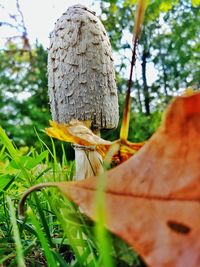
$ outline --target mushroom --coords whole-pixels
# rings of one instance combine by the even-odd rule
[[[56,21],[54,30],[50,35],[50,46],[48,56],[48,87],[52,118],[55,122],[69,124],[73,119],[86,123],[90,123],[91,130],[96,134],[100,134],[100,129],[112,129],[117,127],[119,115],[118,108],[118,99],[117,92],[111,47],[105,28],[95,14],[83,5],[73,5]],[[85,178],[92,175],[97,175],[102,169],[102,160],[101,156],[95,149],[95,147],[87,147],[74,145],[75,150],[76,168],[76,179]]]

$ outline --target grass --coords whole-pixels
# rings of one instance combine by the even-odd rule
[[[103,227],[105,218],[104,213],[103,180],[102,178],[100,186],[101,190],[97,194],[97,214],[100,224],[94,224],[81,212],[77,206],[66,199],[54,188],[44,189],[39,192],[31,194],[26,203],[27,207],[26,217],[22,220],[18,217],[17,208],[20,199],[25,190],[35,184],[42,182],[61,181],[72,180],[74,171],[74,162],[68,162],[66,157],[64,144],[60,143],[61,147],[62,155],[57,155],[57,148],[52,139],[52,146],[48,148],[38,135],[41,145],[40,153],[33,148],[26,151],[17,148],[7,136],[1,127],[0,129],[0,233],[0,266],[20,267],[27,266],[48,266],[52,267],[57,266],[84,267],[129,267],[142,266],[137,255],[121,240],[107,232]]]

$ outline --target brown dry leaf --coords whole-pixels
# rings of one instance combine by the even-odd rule
[[[123,141],[123,143],[120,139],[112,143],[114,144],[118,144],[119,145],[119,149],[113,154],[112,159],[113,165],[118,165],[124,162],[130,158],[131,156],[135,155],[140,148],[144,145],[144,142],[138,143],[134,143],[127,141]]]
[[[200,203],[199,205],[200,194],[200,92],[189,96],[184,96],[176,98],[172,103],[167,111],[164,121],[158,130],[136,155],[124,163],[108,172],[106,179],[105,200],[106,227],[129,243],[143,258],[148,265],[154,267],[181,267],[186,266],[195,267],[200,266]],[[58,184],[59,189],[63,192],[65,196],[76,202],[87,215],[95,221],[95,191],[97,179],[91,178],[82,181],[69,183],[65,182]]]

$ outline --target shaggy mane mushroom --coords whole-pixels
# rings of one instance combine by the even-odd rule
[[[68,124],[75,119],[79,121],[90,123],[92,131],[99,135],[101,129],[112,129],[117,127],[119,114],[118,111],[118,99],[117,92],[111,47],[107,34],[103,25],[93,12],[82,5],[76,5],[69,8],[57,21],[54,29],[50,36],[50,45],[48,57],[48,82],[50,106],[53,120],[59,123],[64,123]],[[102,157],[95,151],[95,147],[86,148],[75,145],[76,169],[76,179],[85,178],[89,176],[98,174],[102,169]],[[94,164],[95,168],[91,168]]]

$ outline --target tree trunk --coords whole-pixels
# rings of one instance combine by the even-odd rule
[[[143,87],[144,100],[145,106],[145,111],[146,115],[149,115],[150,113],[150,102],[149,89],[147,84],[146,71],[146,66],[147,62],[148,52],[144,50],[142,56],[142,71]]]
[[[165,63],[164,63],[166,55],[164,54],[162,54],[161,49],[161,44],[159,44],[159,56],[161,60],[161,64],[163,73],[163,85],[164,91],[166,98],[166,102],[168,98],[167,80],[167,76]]]
[[[139,111],[142,112],[142,104],[141,95],[139,82],[138,81],[136,76],[136,81],[137,95],[137,102]]]

